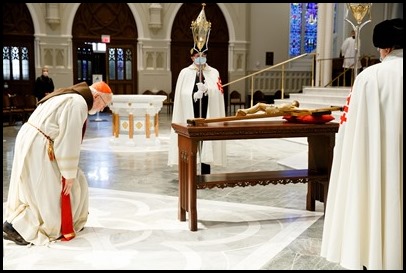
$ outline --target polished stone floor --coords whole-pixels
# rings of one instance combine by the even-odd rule
[[[160,114],[159,135],[140,144],[118,142],[112,138],[111,117],[108,113],[90,117],[82,149],[80,166],[87,176],[89,187],[89,219],[84,230],[72,241],[53,243],[46,247],[34,246],[18,246],[9,241],[3,241],[4,248],[3,269],[83,269],[87,270],[108,269],[179,269],[277,269],[294,270],[298,269],[343,270],[339,265],[328,262],[319,256],[323,223],[323,203],[316,202],[316,212],[305,211],[307,185],[303,184],[256,186],[201,190],[198,191],[198,232],[189,231],[187,222],[177,221],[178,172],[176,167],[167,167],[167,151],[170,127],[170,116],[164,108]],[[227,167],[212,167],[212,173],[297,168],[306,167],[307,144],[305,139],[236,140],[227,141]],[[8,186],[12,163],[15,136],[22,124],[18,123],[13,126],[3,126],[3,203],[7,198]]]

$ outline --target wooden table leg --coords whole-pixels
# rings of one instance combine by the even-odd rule
[[[196,177],[197,173],[196,169],[197,165],[196,158],[197,160],[197,142],[189,139],[180,135],[178,137],[179,161],[179,195],[178,214],[178,218],[181,222],[186,220],[186,212],[188,212],[189,220],[189,229],[192,231],[197,231],[197,194]]]
[[[197,141],[190,141],[189,144],[188,165],[187,192],[188,198],[187,203],[188,201],[189,223],[189,227],[191,231],[197,231],[197,187],[196,182],[197,170]]]
[[[326,174],[329,178],[331,171],[331,167],[335,142],[335,135],[322,135],[318,136],[308,136],[308,167],[309,173],[313,172],[315,173]],[[313,211],[315,210],[315,201],[317,200],[324,203],[324,209],[327,201],[327,194],[329,179],[326,181],[319,181],[323,183],[311,182],[308,183],[308,189],[306,209]]]
[[[315,192],[314,186],[314,182],[308,182],[307,188],[306,205],[306,210],[311,211],[315,211],[315,205],[314,190]]]
[[[179,146],[179,158],[178,162],[179,166],[179,171],[178,175],[179,179],[179,183],[178,188],[179,188],[178,197],[179,197],[178,202],[178,219],[181,221],[186,221],[186,197],[187,199],[186,190],[186,176],[187,178],[185,171],[187,170],[185,159],[185,153]]]

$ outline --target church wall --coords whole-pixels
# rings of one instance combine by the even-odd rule
[[[218,3],[219,7],[223,12],[229,28],[230,43],[229,48],[229,80],[232,81],[250,72],[264,68],[266,52],[274,52],[274,64],[288,59],[289,31],[289,3],[248,3],[244,4],[230,3]],[[162,89],[167,90],[171,86],[170,55],[170,32],[173,21],[181,3],[164,3],[160,4],[142,3],[128,3],[136,21],[139,35],[137,48],[138,60],[138,90],[155,89]],[[41,74],[41,66],[46,65],[50,66],[50,74],[54,79],[57,87],[72,85],[72,36],[71,32],[73,19],[80,3],[27,3],[33,19],[35,30],[35,58],[36,76]],[[403,6],[398,7],[395,3],[374,3],[372,9],[372,23],[367,24],[362,30],[361,37],[362,48],[360,53],[377,57],[377,53],[371,42],[373,27],[382,20],[389,18],[395,13],[399,14]],[[348,33],[349,23],[345,22],[344,3],[339,3],[338,16],[343,17],[338,19],[337,32],[333,38],[333,56],[338,57],[339,51],[339,46]],[[242,83],[236,83],[230,88],[243,90],[246,86]]]

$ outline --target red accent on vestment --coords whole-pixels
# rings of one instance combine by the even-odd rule
[[[222,88],[222,83],[220,77],[219,77],[217,82],[217,86],[219,90],[223,93],[224,93],[223,86]]]
[[[63,176],[62,178],[62,182],[61,201],[61,227],[62,241],[68,241],[74,238],[75,237],[75,233],[73,225],[73,220],[71,206],[70,198],[70,194],[66,196],[63,192],[63,189],[65,185],[66,180]]]

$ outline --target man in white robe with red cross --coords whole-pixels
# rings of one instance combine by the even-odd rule
[[[389,270],[403,270],[403,92],[403,62],[404,28],[403,19],[384,20],[375,26],[373,33],[373,43],[380,53],[381,63],[370,66],[360,73],[356,78],[341,118],[335,146],[325,214],[321,251],[321,255],[329,261],[335,262],[348,269]]]
[[[182,69],[178,77],[175,90],[173,114],[172,119],[172,123],[186,123],[188,119],[199,118],[200,112],[199,106],[202,105],[202,118],[210,118],[225,117],[225,104],[223,90],[219,73],[217,69],[208,65],[206,61],[206,53],[192,52],[191,57],[193,63]],[[203,141],[201,154],[197,160],[201,160],[203,173],[206,174],[210,173],[210,164],[221,166],[226,164],[226,145],[225,141]],[[178,137],[173,128],[171,128],[168,158],[168,166],[178,165]],[[203,100],[201,105],[200,100]],[[200,73],[202,74],[200,79]]]

